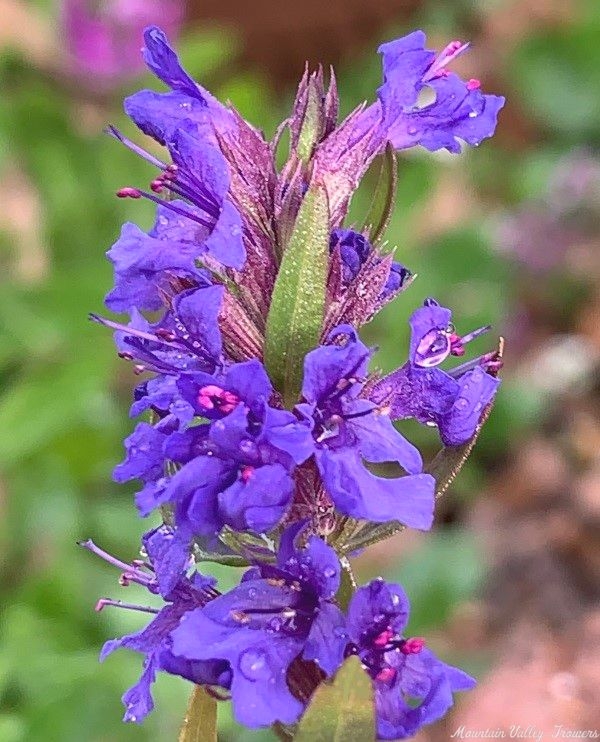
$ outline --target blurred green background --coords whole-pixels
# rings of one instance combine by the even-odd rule
[[[365,580],[379,573],[404,583],[414,603],[410,634],[424,634],[445,659],[460,662],[483,681],[452,718],[422,734],[423,739],[442,739],[461,722],[477,728],[535,724],[545,729],[560,723],[579,729],[597,723],[600,642],[598,525],[600,517],[600,431],[598,366],[600,351],[600,7],[598,0],[443,2],[308,2],[301,3],[189,2],[178,46],[190,72],[223,101],[229,99],[270,137],[288,108],[305,58],[336,63],[344,113],[375,92],[381,78],[377,44],[420,26],[435,49],[453,38],[473,39],[473,51],[455,65],[462,74],[481,78],[485,90],[507,96],[496,137],[458,157],[414,151],[400,155],[398,204],[387,238],[397,257],[419,275],[413,287],[366,328],[366,340],[382,345],[378,363],[386,370],[402,362],[407,350],[407,316],[428,294],[453,307],[459,333],[489,322],[507,339],[506,369],[499,400],[470,462],[440,506],[437,529],[430,535],[406,533],[358,560],[358,574]],[[141,657],[121,650],[100,666],[96,655],[105,640],[139,628],[141,616],[121,611],[93,612],[98,596],[120,597],[115,572],[74,545],[87,536],[126,560],[136,555],[139,536],[150,524],[137,519],[129,487],[112,484],[110,472],[122,456],[122,440],[133,426],[126,413],[135,377],[115,356],[110,335],[87,320],[88,311],[100,312],[112,275],[104,254],[126,219],[149,227],[153,215],[142,203],[114,199],[116,188],[149,180],[148,166],[101,132],[109,121],[138,138],[120,110],[123,94],[160,84],[129,68],[103,81],[78,69],[69,55],[58,3],[0,0],[0,261],[0,583],[0,741],[7,742],[173,740],[183,716],[190,686],[166,675],[156,683],[156,710],[141,727],[122,725],[120,695],[139,676]],[[236,727],[222,703],[220,740],[271,739]],[[437,450],[435,432],[406,426],[430,456]],[[367,211],[369,178],[352,205],[356,222]],[[223,568],[219,574],[226,585],[237,577]],[[486,340],[478,340],[476,353],[487,351]]]

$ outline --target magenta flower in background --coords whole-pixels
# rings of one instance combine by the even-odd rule
[[[177,36],[183,22],[185,6],[183,0],[63,0],[61,8],[61,26],[68,57],[68,66],[70,73],[79,78],[84,78],[94,88],[109,88],[140,73],[144,66],[140,51],[141,45],[140,41],[143,29],[151,23],[158,23],[173,36]]]

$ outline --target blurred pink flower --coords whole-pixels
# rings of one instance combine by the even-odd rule
[[[86,81],[87,86],[99,89],[110,88],[140,73],[144,66],[141,53],[142,33],[146,26],[158,23],[172,36],[176,36],[182,26],[185,8],[185,0],[63,0],[61,8],[61,26],[68,58],[68,67],[70,74]]]

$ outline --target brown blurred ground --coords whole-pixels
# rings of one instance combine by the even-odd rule
[[[419,0],[307,0],[299,2],[287,0],[192,0],[189,4],[190,19],[200,22],[221,23],[241,30],[244,40],[243,62],[264,70],[279,87],[296,82],[306,60],[313,65],[320,63],[325,65],[336,64],[356,56],[385,28],[404,21],[420,4]]]

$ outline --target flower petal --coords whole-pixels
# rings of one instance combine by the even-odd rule
[[[319,469],[328,492],[341,512],[353,517],[378,522],[397,520],[410,527],[427,530],[431,527],[433,521],[435,480],[429,474],[419,474],[390,479],[375,476],[364,467],[354,452],[336,452],[325,450],[317,450],[316,457]]]

